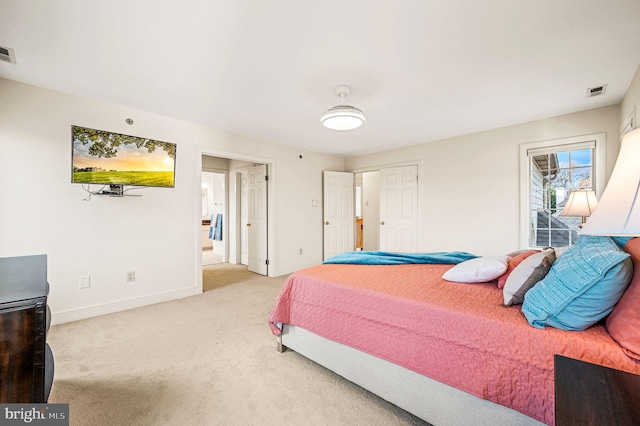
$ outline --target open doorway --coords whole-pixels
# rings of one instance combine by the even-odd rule
[[[369,251],[376,251],[380,249],[379,242],[380,200],[380,170],[357,173],[356,177],[356,247],[360,246],[360,250]]]
[[[222,172],[216,172],[202,171],[202,265],[206,266],[225,262],[227,261],[226,244],[227,235],[224,231],[224,225],[227,219],[226,208],[228,198],[226,181],[227,179],[227,174]]]
[[[200,266],[202,271],[203,292],[226,285],[224,281],[238,272],[255,273],[268,276],[268,262],[269,246],[267,237],[269,228],[267,195],[269,186],[268,175],[272,168],[270,164],[259,163],[230,158],[219,157],[202,153],[201,183],[200,194],[202,213],[201,217],[202,255]],[[234,274],[228,273],[233,270]]]

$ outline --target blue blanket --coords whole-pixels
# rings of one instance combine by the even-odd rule
[[[326,264],[351,264],[374,265],[418,264],[456,264],[478,257],[478,256],[469,253],[456,251],[452,252],[414,253],[397,253],[377,251],[350,251],[337,254],[323,262]]]

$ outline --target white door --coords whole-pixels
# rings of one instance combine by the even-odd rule
[[[354,205],[354,174],[345,172],[323,171],[323,197],[324,255],[325,260],[334,255],[342,252],[354,250],[354,228],[355,224]]]
[[[248,265],[248,228],[245,224],[249,223],[248,214],[248,174],[246,170],[242,170],[239,174],[240,200],[240,223],[242,224],[240,227],[240,263],[244,265]]]
[[[417,165],[380,169],[380,250],[394,252],[417,252],[417,247],[418,210],[417,205]]]
[[[246,224],[248,235],[248,270],[263,275],[267,275],[267,165],[260,165],[248,169],[247,173],[248,179],[248,216]]]

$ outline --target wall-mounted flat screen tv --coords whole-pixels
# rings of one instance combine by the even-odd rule
[[[175,174],[176,144],[139,137],[76,126],[72,126],[72,183],[130,186],[175,187]]]

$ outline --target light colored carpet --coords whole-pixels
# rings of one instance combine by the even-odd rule
[[[223,259],[221,255],[216,253],[211,249],[203,249],[202,252],[202,265],[206,267],[210,265],[219,264],[223,262]]]
[[[51,327],[48,340],[54,352],[56,368],[50,403],[69,403],[71,425],[389,425],[426,425],[422,421],[292,351],[278,353],[267,320],[285,277],[269,278],[249,273],[245,268],[226,264],[215,272],[205,268],[204,275],[208,291],[201,295]]]
[[[220,263],[213,266],[208,266],[203,268],[203,291],[205,292],[230,285],[232,285],[247,281],[259,279],[267,279],[264,276],[249,272],[246,266],[226,263]],[[281,285],[286,277],[279,278],[275,278]],[[272,302],[276,302],[274,298]]]

